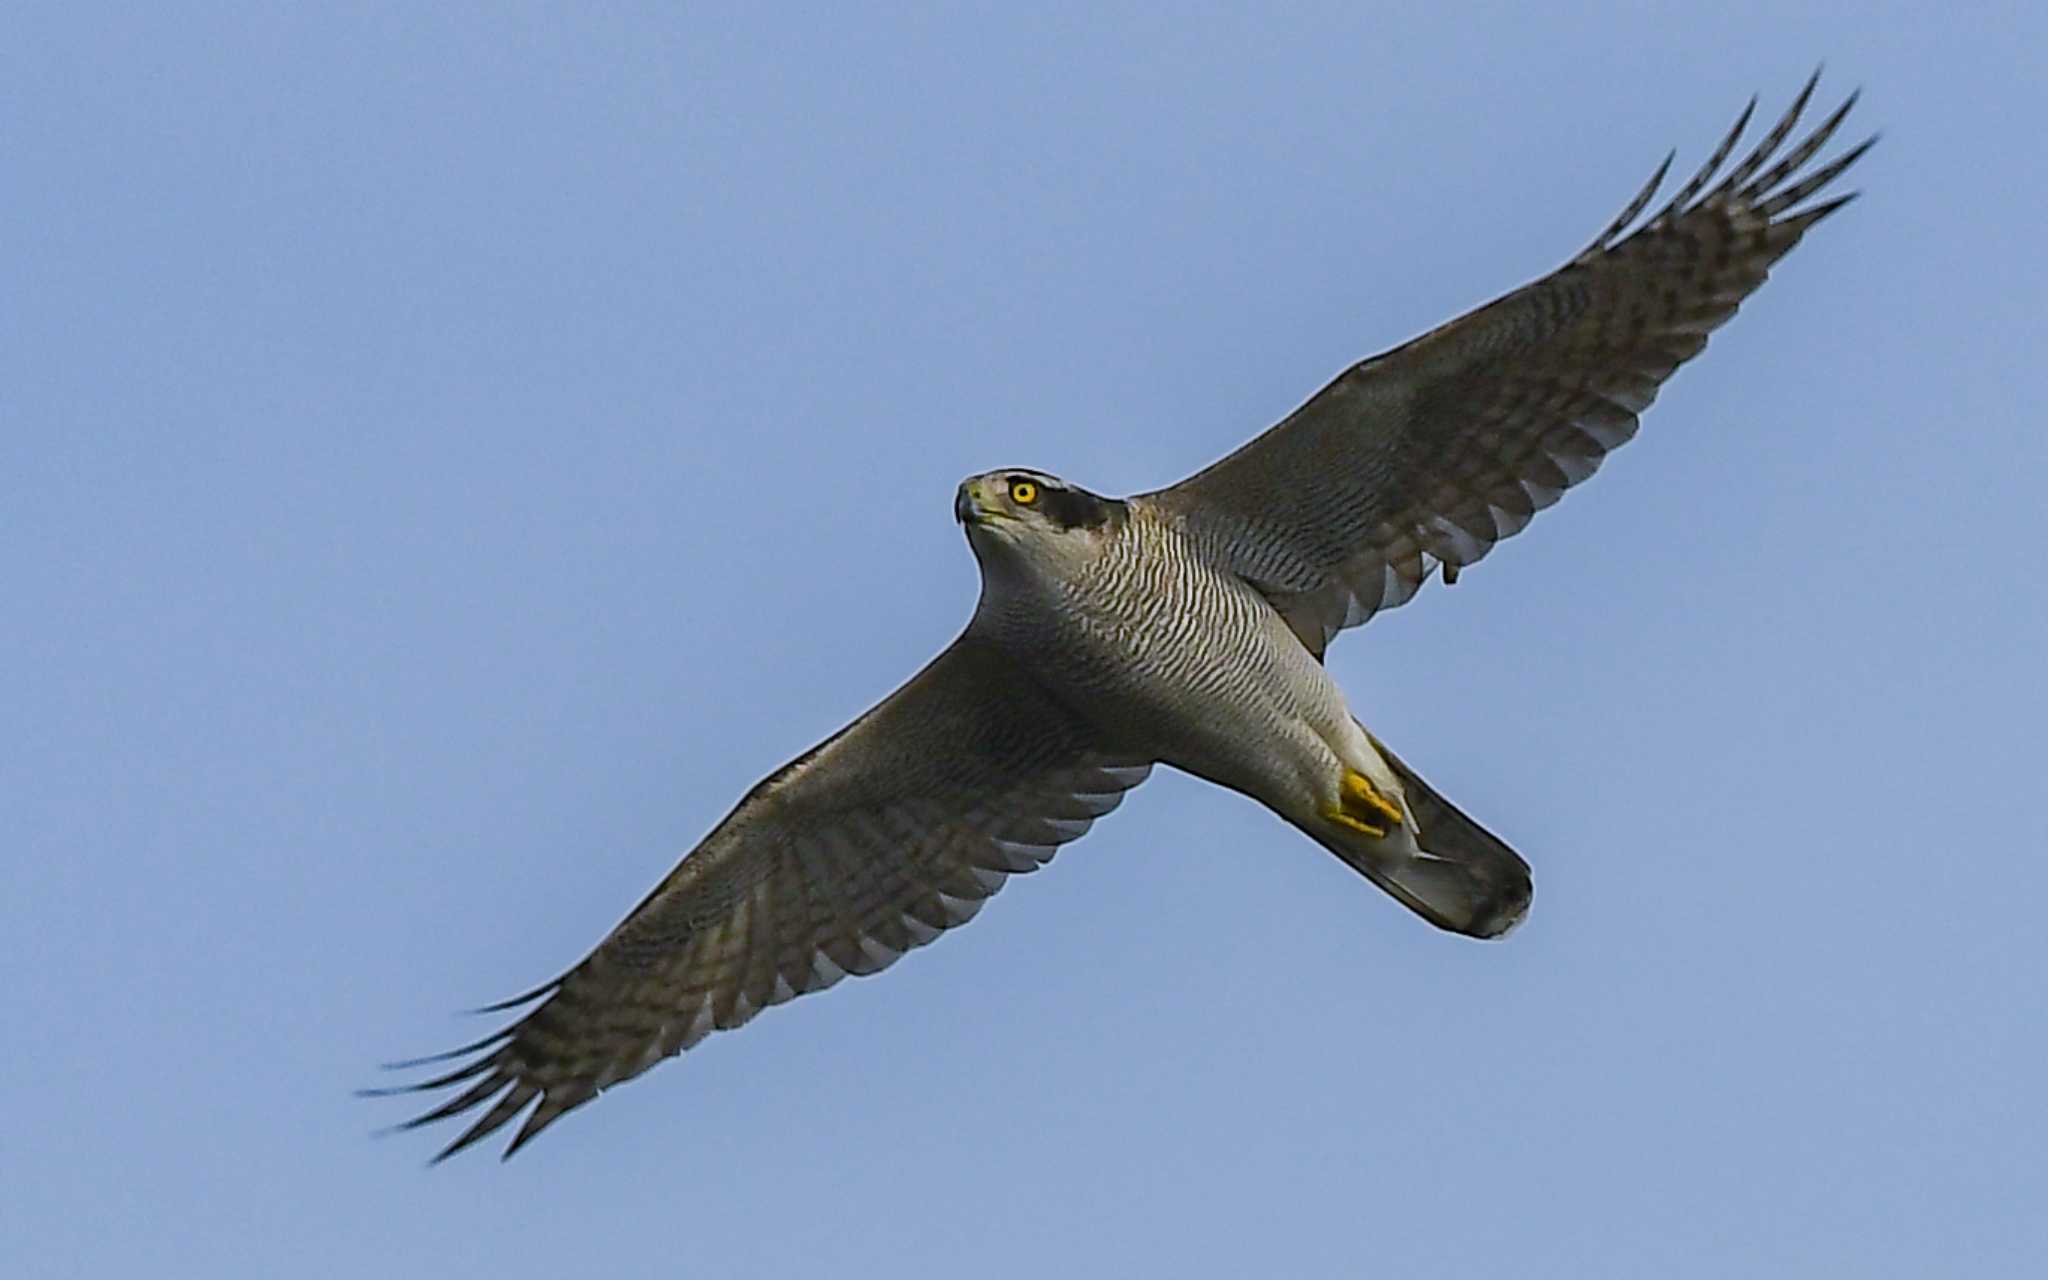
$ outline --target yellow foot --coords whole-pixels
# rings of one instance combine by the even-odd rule
[[[1340,783],[1338,805],[1324,815],[1333,821],[1377,839],[1383,838],[1403,821],[1403,812],[1399,805],[1388,799],[1363,774],[1347,769]]]

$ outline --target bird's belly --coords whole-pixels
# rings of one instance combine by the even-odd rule
[[[1064,615],[1063,634],[1038,650],[1033,659],[1066,702],[1125,748],[1251,795],[1283,813],[1309,812],[1325,804],[1342,768],[1365,745],[1341,692],[1263,598],[1245,587],[1180,598],[1134,619],[1080,608]]]

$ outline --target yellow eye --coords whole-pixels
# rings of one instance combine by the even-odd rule
[[[1038,498],[1038,489],[1034,482],[1019,479],[1011,482],[1009,488],[1009,496],[1016,503],[1023,506],[1031,506]]]

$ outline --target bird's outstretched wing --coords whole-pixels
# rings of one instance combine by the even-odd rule
[[[1856,101],[1854,94],[1807,137],[1783,151],[1818,81],[1818,72],[1758,146],[1709,189],[1741,138],[1755,100],[1706,163],[1663,209],[1635,227],[1669,167],[1670,157],[1614,222],[1565,267],[1408,343],[1350,368],[1270,431],[1178,485],[1144,497],[1185,520],[1267,595],[1317,655],[1337,632],[1407,600],[1440,564],[1448,581],[1597,468],[1606,454],[1630,439],[1660,386],[1765,279],[1769,267],[1853,194],[1802,207],[1873,145],[1873,137],[1818,168],[1809,166]]]
[[[740,1026],[765,1007],[879,968],[972,916],[1010,875],[1035,870],[1147,776],[1151,764],[1102,752],[1085,729],[993,647],[965,635],[898,691],[843,731],[762,782],[584,961],[553,983],[494,1009],[540,1003],[501,1032],[457,1051],[397,1067],[476,1056],[438,1077],[382,1093],[459,1087],[462,1093],[400,1127],[412,1128],[492,1104],[436,1158],[445,1158],[501,1128],[531,1106],[507,1156],[568,1110],[720,1030]]]

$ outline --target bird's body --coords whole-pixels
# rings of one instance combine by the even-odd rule
[[[1106,500],[1043,473],[1012,469],[970,478],[956,504],[982,568],[983,593],[966,635],[996,647],[1104,743],[1135,758],[1164,763],[1256,799],[1443,927],[1488,938],[1518,924],[1531,896],[1526,863],[1475,825],[1476,839],[1424,829],[1407,798],[1411,787],[1441,804],[1420,780],[1396,767],[1351,711],[1344,693],[1265,594],[1236,571],[1225,542],[1209,539],[1154,496]],[[1045,504],[1056,496],[1097,518],[1062,527],[1055,521],[1035,521],[1007,495],[1021,486]]]
[[[1808,230],[1851,197],[1805,206],[1871,144],[1808,170],[1855,100],[1787,148],[1813,82],[1759,144],[1716,183],[1750,111],[1667,206],[1636,226],[1665,170],[1581,253],[1557,271],[1398,348],[1353,366],[1271,430],[1179,484],[1124,500],[1104,498],[1040,472],[1011,468],[965,481],[954,501],[982,570],[982,597],[965,632],[894,695],[754,788],[589,956],[554,982],[494,1008],[535,1007],[496,1034],[429,1061],[475,1056],[413,1089],[462,1088],[406,1128],[489,1106],[441,1155],[466,1147],[526,1113],[506,1154],[603,1089],[787,999],[878,969],[968,919],[1013,875],[1037,869],[1163,762],[1256,799],[1439,928],[1497,938],[1521,920],[1531,900],[1529,867],[1514,851],[1443,798],[1360,724],[1322,663],[1333,636],[1409,599],[1435,571],[1451,581],[1634,436],[1642,409]]]
[[[983,567],[983,594],[967,632],[999,645],[1113,744],[1257,798],[1296,823],[1335,798],[1335,779],[1345,764],[1393,780],[1359,730],[1340,689],[1265,599],[1153,504],[1138,498],[1095,532],[1062,540],[1061,554],[1028,556],[1005,544],[1000,526],[974,526],[971,539]],[[1007,475],[1033,474],[1041,486],[1061,482],[1038,473],[997,472],[970,482],[993,488]]]

